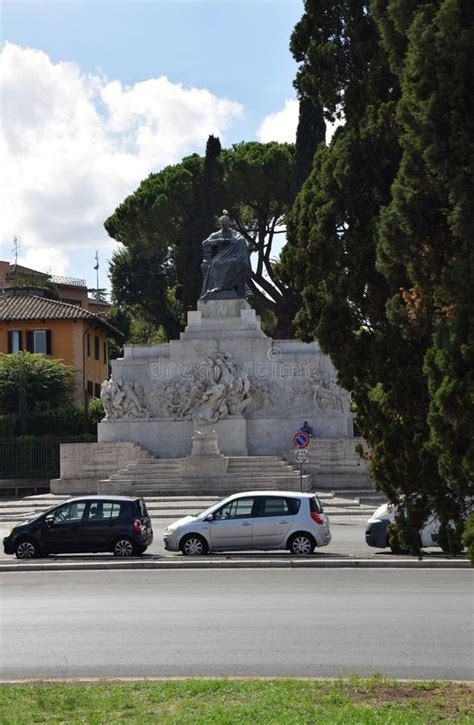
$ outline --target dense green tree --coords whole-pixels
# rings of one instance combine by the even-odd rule
[[[106,232],[125,246],[113,256],[111,265],[112,297],[115,304],[127,306],[135,316],[142,316],[148,323],[158,327],[162,325],[168,336],[172,337],[178,335],[182,316],[182,307],[176,297],[175,290],[178,283],[187,287],[195,283],[196,275],[192,273],[199,265],[199,249],[187,268],[179,267],[185,277],[178,281],[175,259],[177,248],[186,243],[191,234],[189,227],[194,219],[200,193],[203,168],[203,161],[197,154],[184,159],[180,164],[167,167],[157,174],[152,174],[142,182],[134,194],[128,197],[105,223]]]
[[[249,289],[261,306],[283,321],[281,329],[288,323],[288,306],[285,301],[286,287],[275,272],[272,254],[275,239],[284,232],[284,218],[290,202],[293,159],[293,146],[289,144],[251,142],[239,144],[222,152],[218,139],[211,136],[208,141],[205,158],[194,155],[147,178],[132,195],[125,200],[105,223],[107,232],[125,246],[114,256],[111,267],[113,298],[117,304],[127,305],[132,312],[142,316],[151,324],[163,327],[169,337],[176,336],[186,310],[195,305],[201,290],[202,242],[214,228],[225,204],[236,227],[247,239],[249,250],[255,258]]]
[[[345,125],[336,132],[330,147],[318,149],[312,173],[303,186],[289,218],[288,243],[282,258],[282,276],[303,295],[303,306],[296,320],[300,334],[310,339],[316,336],[337,367],[341,384],[352,391],[360,429],[371,445],[371,470],[377,485],[393,500],[404,500],[398,531],[414,552],[420,548],[416,533],[433,506],[445,523],[451,514],[456,519],[472,473],[472,450],[466,442],[472,429],[472,380],[467,372],[472,354],[472,308],[468,304],[472,267],[467,245],[472,245],[472,98],[466,84],[472,77],[472,7],[461,0],[375,0],[371,3],[348,0],[307,0],[304,15],[292,35],[291,48],[300,65],[295,86],[325,108],[326,118],[344,117]],[[442,544],[456,552],[456,533],[447,531]]]
[[[43,355],[23,352],[12,354],[0,354],[0,414],[39,412],[45,409],[59,407],[66,404],[72,403],[74,387],[74,369],[59,360],[48,358]]]
[[[281,260],[289,283],[302,290],[303,306],[296,319],[299,331],[306,339],[317,338],[336,366],[341,384],[352,392],[359,428],[371,446],[371,470],[376,483],[394,500],[413,490],[414,481],[421,477],[429,481],[435,470],[434,459],[422,445],[427,435],[425,418],[427,395],[426,383],[421,372],[422,350],[415,341],[405,341],[399,329],[387,319],[386,304],[391,295],[390,284],[380,271],[377,262],[377,224],[381,209],[390,202],[391,186],[399,165],[400,155],[395,114],[399,85],[390,68],[367,3],[326,1],[305,3],[305,14],[295,29],[290,45],[300,65],[296,82],[298,90],[309,95],[324,108],[328,120],[343,116],[345,124],[336,131],[330,146],[317,151],[313,169],[296,200],[290,219],[288,234],[289,241]]]
[[[469,0],[439,0],[429,3],[412,0],[400,16],[400,0],[377,0],[376,15],[392,65],[400,78],[401,96],[397,110],[403,156],[392,190],[392,201],[381,214],[379,253],[380,267],[388,279],[398,280],[398,287],[389,304],[392,319],[399,324],[406,338],[420,340],[424,351],[424,372],[427,376],[430,396],[428,403],[429,449],[436,455],[440,477],[432,483],[428,494],[443,523],[444,543],[455,551],[459,544],[460,527],[456,538],[447,525],[450,519],[458,521],[465,506],[465,497],[474,494],[474,271],[474,215],[472,201],[474,194],[474,6]]]
[[[277,273],[272,252],[275,240],[285,233],[285,217],[291,197],[291,184],[294,148],[291,144],[247,142],[235,145],[223,153],[227,197],[230,201],[228,208],[236,228],[247,240],[250,252],[254,257],[251,276],[248,286],[255,299],[264,307],[272,311],[277,317],[277,334],[284,336],[288,324],[286,305],[286,287]]]
[[[315,152],[319,145],[325,143],[326,127],[324,119],[323,109],[319,105],[315,105],[312,99],[302,96],[299,101],[299,117],[296,135],[295,154],[292,183],[292,199],[294,199],[312,170],[313,161]]]
[[[201,266],[202,260],[202,249],[201,242],[215,229],[216,217],[221,215],[224,201],[223,170],[220,157],[221,153],[221,145],[219,139],[211,134],[207,142],[203,167],[195,185],[192,201],[187,210],[183,220],[181,237],[175,244],[174,262],[176,275],[178,281],[177,296],[182,304],[184,310],[189,310],[194,308],[201,292],[202,284]]]

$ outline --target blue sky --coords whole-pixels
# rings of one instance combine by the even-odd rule
[[[304,10],[301,0],[217,0],[213,1],[187,0],[136,2],[91,1],[21,2],[2,2],[2,113],[4,120],[4,146],[7,156],[2,179],[8,192],[0,258],[10,259],[13,233],[20,239],[20,259],[25,263],[50,266],[52,272],[87,278],[89,285],[94,283],[93,256],[97,247],[103,260],[101,274],[105,278],[105,265],[114,248],[101,226],[103,221],[145,175],[194,151],[202,153],[208,133],[219,133],[224,146],[242,140],[293,140],[296,118],[295,94],[292,85],[297,67],[288,49],[291,32]]]

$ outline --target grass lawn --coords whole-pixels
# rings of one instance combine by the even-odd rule
[[[332,680],[243,680],[221,679],[213,680],[195,679],[113,684],[65,684],[5,685],[0,687],[0,723],[118,723],[238,724],[329,725],[359,723],[393,725],[444,723],[474,724],[474,685],[433,682],[401,682],[375,676],[369,679],[352,678]]]

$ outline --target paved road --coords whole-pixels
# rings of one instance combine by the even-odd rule
[[[12,573],[1,575],[0,616],[1,653],[0,676],[4,678],[158,676],[330,676],[377,673],[408,678],[473,679],[473,583],[471,571],[343,570],[264,570],[141,572],[68,572]]]

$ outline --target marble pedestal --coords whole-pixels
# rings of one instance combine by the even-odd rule
[[[162,458],[182,458],[190,455],[193,434],[217,432],[220,453],[225,456],[282,455],[291,443],[293,435],[306,419],[318,438],[345,438],[353,436],[349,394],[335,383],[336,374],[330,359],[321,352],[317,343],[303,343],[296,340],[273,340],[264,334],[255,312],[246,301],[241,299],[198,302],[198,310],[188,313],[188,324],[180,339],[157,345],[126,345],[123,358],[112,361],[112,378],[102,396],[108,415],[98,428],[99,442],[134,441]]]

